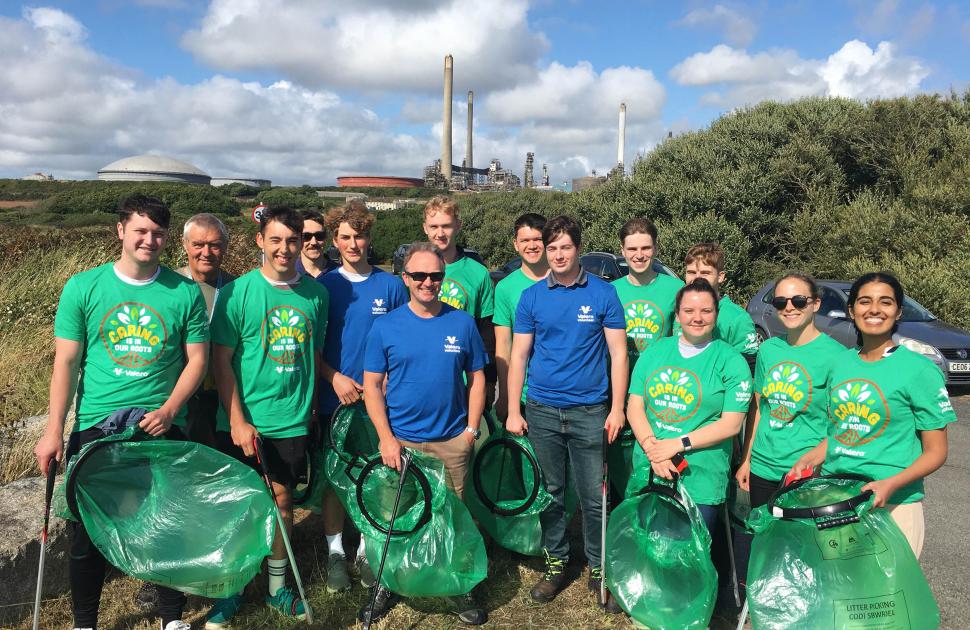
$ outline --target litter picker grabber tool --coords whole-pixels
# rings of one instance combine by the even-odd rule
[[[607,603],[605,571],[605,562],[602,561],[605,557],[607,525],[608,505],[608,487],[609,475],[608,460],[609,446],[608,431],[604,430],[602,442],[602,480],[601,503],[601,566],[600,597],[599,602],[602,607],[606,607]]]
[[[723,503],[722,517],[725,527],[727,549],[729,558],[731,579],[733,593],[736,606],[740,607],[742,605],[734,551],[734,544],[732,528],[730,521],[730,515],[727,506],[727,502]]]
[[[387,536],[384,543],[372,593],[371,600],[366,619],[363,624],[363,630],[369,630],[378,592],[381,587],[380,582],[384,567],[391,539],[394,532],[394,523],[396,519],[400,501],[407,473],[411,463],[411,455],[406,449],[402,449],[401,456],[401,469],[399,482],[387,530]]]
[[[57,460],[53,458],[49,461],[46,482],[44,522],[41,537],[41,544],[39,554],[39,560],[37,581],[33,617],[33,630],[38,630],[40,615],[40,606],[42,594],[46,549],[48,535],[49,517],[56,474],[58,466]]]
[[[298,590],[300,596],[303,602],[306,615],[306,621],[308,625],[313,625],[312,609],[306,597],[300,574],[295,559],[285,522],[277,504],[276,497],[269,474],[268,467],[262,451],[260,438],[257,436],[253,441],[258,464],[260,465],[265,484],[271,495],[279,529]]]

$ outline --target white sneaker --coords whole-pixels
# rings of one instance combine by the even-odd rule
[[[165,625],[161,630],[191,630],[191,625],[185,621],[179,620],[174,620]]]

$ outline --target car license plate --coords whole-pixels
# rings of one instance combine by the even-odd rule
[[[948,367],[950,372],[970,372],[970,362],[950,362]]]

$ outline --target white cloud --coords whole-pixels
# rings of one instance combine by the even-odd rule
[[[444,55],[454,55],[456,88],[480,90],[517,83],[534,76],[536,62],[549,46],[544,36],[529,29],[526,0],[505,1],[500,7],[474,0],[454,0],[365,3],[327,1],[313,3],[282,0],[213,0],[199,27],[185,34],[181,44],[205,64],[224,71],[257,70],[276,72],[307,86],[378,90],[435,90],[440,88]]]
[[[880,42],[874,50],[862,41],[851,40],[825,60],[803,59],[794,50],[775,50],[754,54],[722,45],[716,46],[709,52],[692,55],[671,69],[671,77],[681,85],[704,86],[720,84],[727,88],[727,92],[710,92],[701,97],[702,104],[725,106],[754,103],[764,99],[786,100],[813,95],[841,96],[862,99],[899,96],[916,92],[930,71],[920,60],[898,56],[891,42]]]
[[[746,46],[752,41],[757,30],[755,23],[749,18],[732,9],[720,4],[708,9],[695,9],[686,14],[678,23],[683,26],[690,27],[712,27],[721,29],[725,38],[734,45]]]

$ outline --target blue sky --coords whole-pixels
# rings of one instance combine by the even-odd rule
[[[415,176],[439,154],[443,55],[455,55],[454,162],[464,156],[465,90],[475,89],[475,166],[484,166],[493,156],[521,175],[526,151],[535,151],[537,164],[548,163],[554,181],[609,169],[615,163],[618,102],[627,102],[626,164],[668,134],[703,127],[726,111],[766,99],[789,100],[815,94],[863,99],[967,89],[970,52],[970,4],[895,0],[831,2],[595,2],[431,0],[379,0],[351,3],[282,0],[86,0],[26,4],[3,0],[0,13],[0,177],[19,177],[39,170],[63,178],[93,178],[99,167],[127,155],[154,152],[191,162],[212,175],[265,177],[281,184],[331,184],[341,174],[390,174]]]

